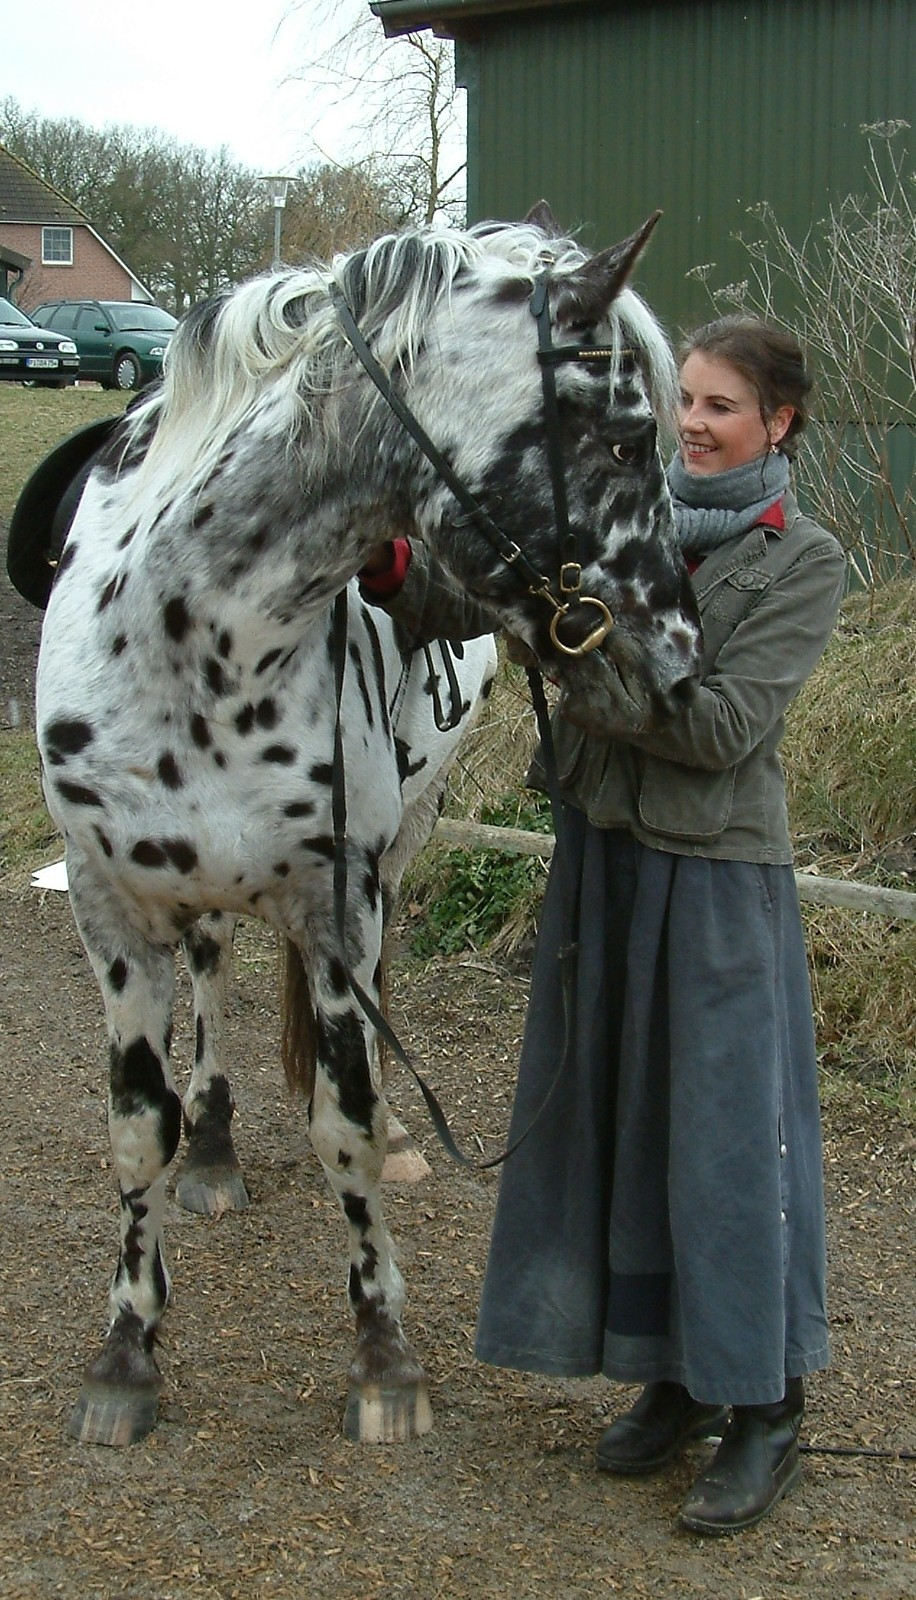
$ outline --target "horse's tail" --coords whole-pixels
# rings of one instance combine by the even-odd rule
[[[317,1021],[300,950],[292,940],[284,939],[281,945],[281,1056],[285,1078],[290,1091],[310,1101],[313,1093],[317,1055]]]
[[[310,1101],[314,1088],[317,1053],[317,1021],[301,953],[293,941],[286,939],[281,942],[281,1056],[285,1078],[291,1093]],[[379,1005],[382,1015],[387,1017],[389,989],[389,939],[384,937],[379,967],[380,990]],[[388,1063],[388,1051],[384,1040],[378,1037],[380,1063],[384,1076]]]

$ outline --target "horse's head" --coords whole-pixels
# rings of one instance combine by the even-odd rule
[[[676,543],[665,476],[657,445],[657,419],[670,418],[678,378],[667,341],[646,305],[625,285],[656,219],[621,244],[588,258],[567,240],[551,237],[548,212],[538,209],[537,226],[475,230],[481,253],[455,278],[450,298],[441,303],[409,386],[411,404],[484,515],[457,506],[452,490],[428,476],[428,498],[419,522],[464,587],[492,608],[508,632],[525,642],[564,693],[567,715],[599,734],[624,724],[636,728],[669,713],[696,673],[700,646],[699,618],[684,562]]]

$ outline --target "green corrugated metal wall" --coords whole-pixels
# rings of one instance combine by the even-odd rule
[[[597,246],[626,234],[657,206],[666,212],[641,270],[640,286],[672,330],[690,325],[710,312],[708,293],[686,274],[701,263],[717,263],[710,280],[718,286],[746,275],[748,261],[730,235],[753,228],[745,208],[766,199],[797,241],[833,198],[863,190],[866,147],[860,125],[899,117],[916,124],[916,3],[912,0],[636,0],[543,13],[488,16],[476,39],[458,41],[458,71],[469,92],[469,217],[518,217],[543,194],[566,226],[580,225],[584,241]]]

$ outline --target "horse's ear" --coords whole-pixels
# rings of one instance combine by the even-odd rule
[[[555,306],[555,314],[558,325],[592,327],[604,319],[614,299],[625,285],[662,213],[657,209],[639,230],[618,244],[597,254],[558,282]]]
[[[539,227],[549,238],[557,238],[562,236],[562,229],[549,204],[545,199],[541,199],[533,206],[524,219],[525,223]]]

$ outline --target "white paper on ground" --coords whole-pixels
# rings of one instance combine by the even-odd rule
[[[31,881],[32,887],[67,892],[68,886],[66,864],[63,859],[34,872]]]

